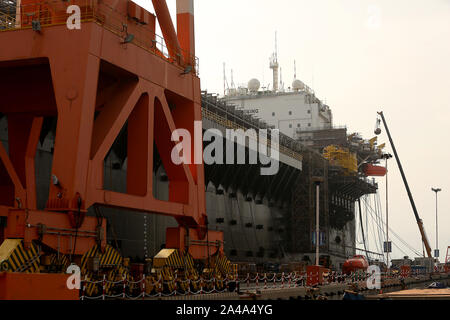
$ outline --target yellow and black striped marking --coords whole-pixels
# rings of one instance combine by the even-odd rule
[[[190,279],[195,281],[199,279],[198,273],[195,267],[193,257],[187,252],[181,251],[174,249],[162,249],[154,259],[154,267],[157,271],[157,275],[166,282],[165,287],[169,292],[173,292],[175,289],[175,285],[173,281],[175,278],[175,272],[178,271],[177,275],[178,285],[182,290],[187,291],[189,284],[182,281]],[[194,287],[199,286],[195,282]]]
[[[231,262],[227,259],[228,258],[224,255],[217,254],[214,259],[214,268],[216,273],[220,273],[221,275],[225,277],[233,272],[231,265]]]
[[[112,246],[108,245],[105,250],[100,259],[100,268],[113,267],[115,267],[122,264],[122,257],[120,253],[115,249]]]
[[[40,273],[40,268],[39,253],[37,248],[32,242],[28,250],[26,250],[23,245],[23,240],[19,239],[5,239],[0,248],[0,270],[6,272],[15,272],[36,273]]]
[[[180,268],[178,269],[184,268],[185,265],[183,260],[180,255],[178,250],[174,250],[174,251],[167,259],[166,265],[167,267],[176,268]]]
[[[70,261],[68,257],[66,256],[67,255],[54,253],[50,257],[50,264],[53,265],[60,266],[63,273],[64,272],[65,272],[69,266],[70,265]]]
[[[108,280],[105,286],[106,294],[111,294],[111,290],[113,287],[112,281],[122,280],[124,275],[128,276],[128,270],[122,266],[123,259],[120,253],[108,244],[103,254],[98,245],[96,245],[83,255],[81,262],[81,267],[82,279],[85,279],[89,281],[99,281],[103,279],[103,276],[96,275],[93,271],[88,270],[88,264],[89,258],[99,257],[99,269],[102,271],[98,274],[106,274],[106,280]],[[85,295],[92,296],[101,293],[102,284],[86,283]]]

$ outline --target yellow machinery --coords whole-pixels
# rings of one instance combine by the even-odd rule
[[[324,157],[329,161],[331,165],[341,167],[350,175],[356,174],[358,170],[358,166],[357,161],[356,154],[349,151],[348,149],[339,147],[334,145],[330,145],[324,149]]]

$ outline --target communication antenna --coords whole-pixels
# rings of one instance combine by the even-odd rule
[[[280,66],[280,87],[283,92],[284,90],[284,84],[282,78],[282,69]]]
[[[226,64],[224,61],[223,66],[223,75],[224,79],[223,77],[224,84],[223,82],[224,88],[224,96],[226,96],[227,89],[229,88],[226,75]]]
[[[275,32],[275,61],[278,62],[278,54],[277,39],[277,32]]]
[[[294,80],[298,79],[297,78],[297,73],[296,64],[296,60],[294,60]]]
[[[275,32],[275,51],[272,55],[270,59],[270,67],[273,71],[273,91],[276,92],[278,91],[278,79],[279,65],[278,61],[277,36],[277,32]]]
[[[231,69],[231,88],[234,89],[235,87],[234,79],[233,74],[233,69]]]
[[[224,97],[226,94],[226,65],[227,64],[223,63],[223,81],[224,93]]]
[[[263,66],[262,71],[262,88],[264,92],[265,90],[265,77],[264,72],[265,68]]]

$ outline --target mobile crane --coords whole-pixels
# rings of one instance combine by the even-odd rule
[[[381,122],[378,117],[375,132],[376,135],[380,135],[381,133],[380,123],[383,122],[387,134],[399,168],[409,199],[416,219],[425,249],[429,258],[432,258],[432,251],[427,237],[425,231],[422,219],[420,218],[409,186],[399,157],[387,124],[383,112],[379,112],[378,114],[381,119]]]

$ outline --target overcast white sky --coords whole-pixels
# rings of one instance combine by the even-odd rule
[[[405,170],[419,213],[423,220],[432,248],[435,248],[435,196],[430,187],[439,187],[443,189],[439,196],[439,214],[441,261],[445,256],[446,247],[450,245],[450,107],[450,0],[270,0],[195,0],[197,56],[200,60],[200,75],[203,89],[215,93],[223,93],[223,62],[227,63],[228,78],[231,67],[234,71],[235,84],[246,83],[251,78],[256,77],[266,84],[272,81],[269,59],[274,47],[274,32],[278,32],[279,59],[286,88],[293,81],[293,61],[297,60],[297,76],[315,90],[318,96],[332,108],[335,125],[346,125],[350,132],[359,132],[366,138],[372,138],[377,111],[384,111]],[[390,160],[390,226],[407,242],[421,252],[422,248],[420,236],[396,163]],[[380,180],[380,195],[384,207],[385,188],[384,181]],[[136,1],[153,12],[150,0]],[[166,0],[174,17],[176,0]],[[394,249],[394,257],[402,257],[403,253]],[[380,142],[389,142],[383,131]]]

